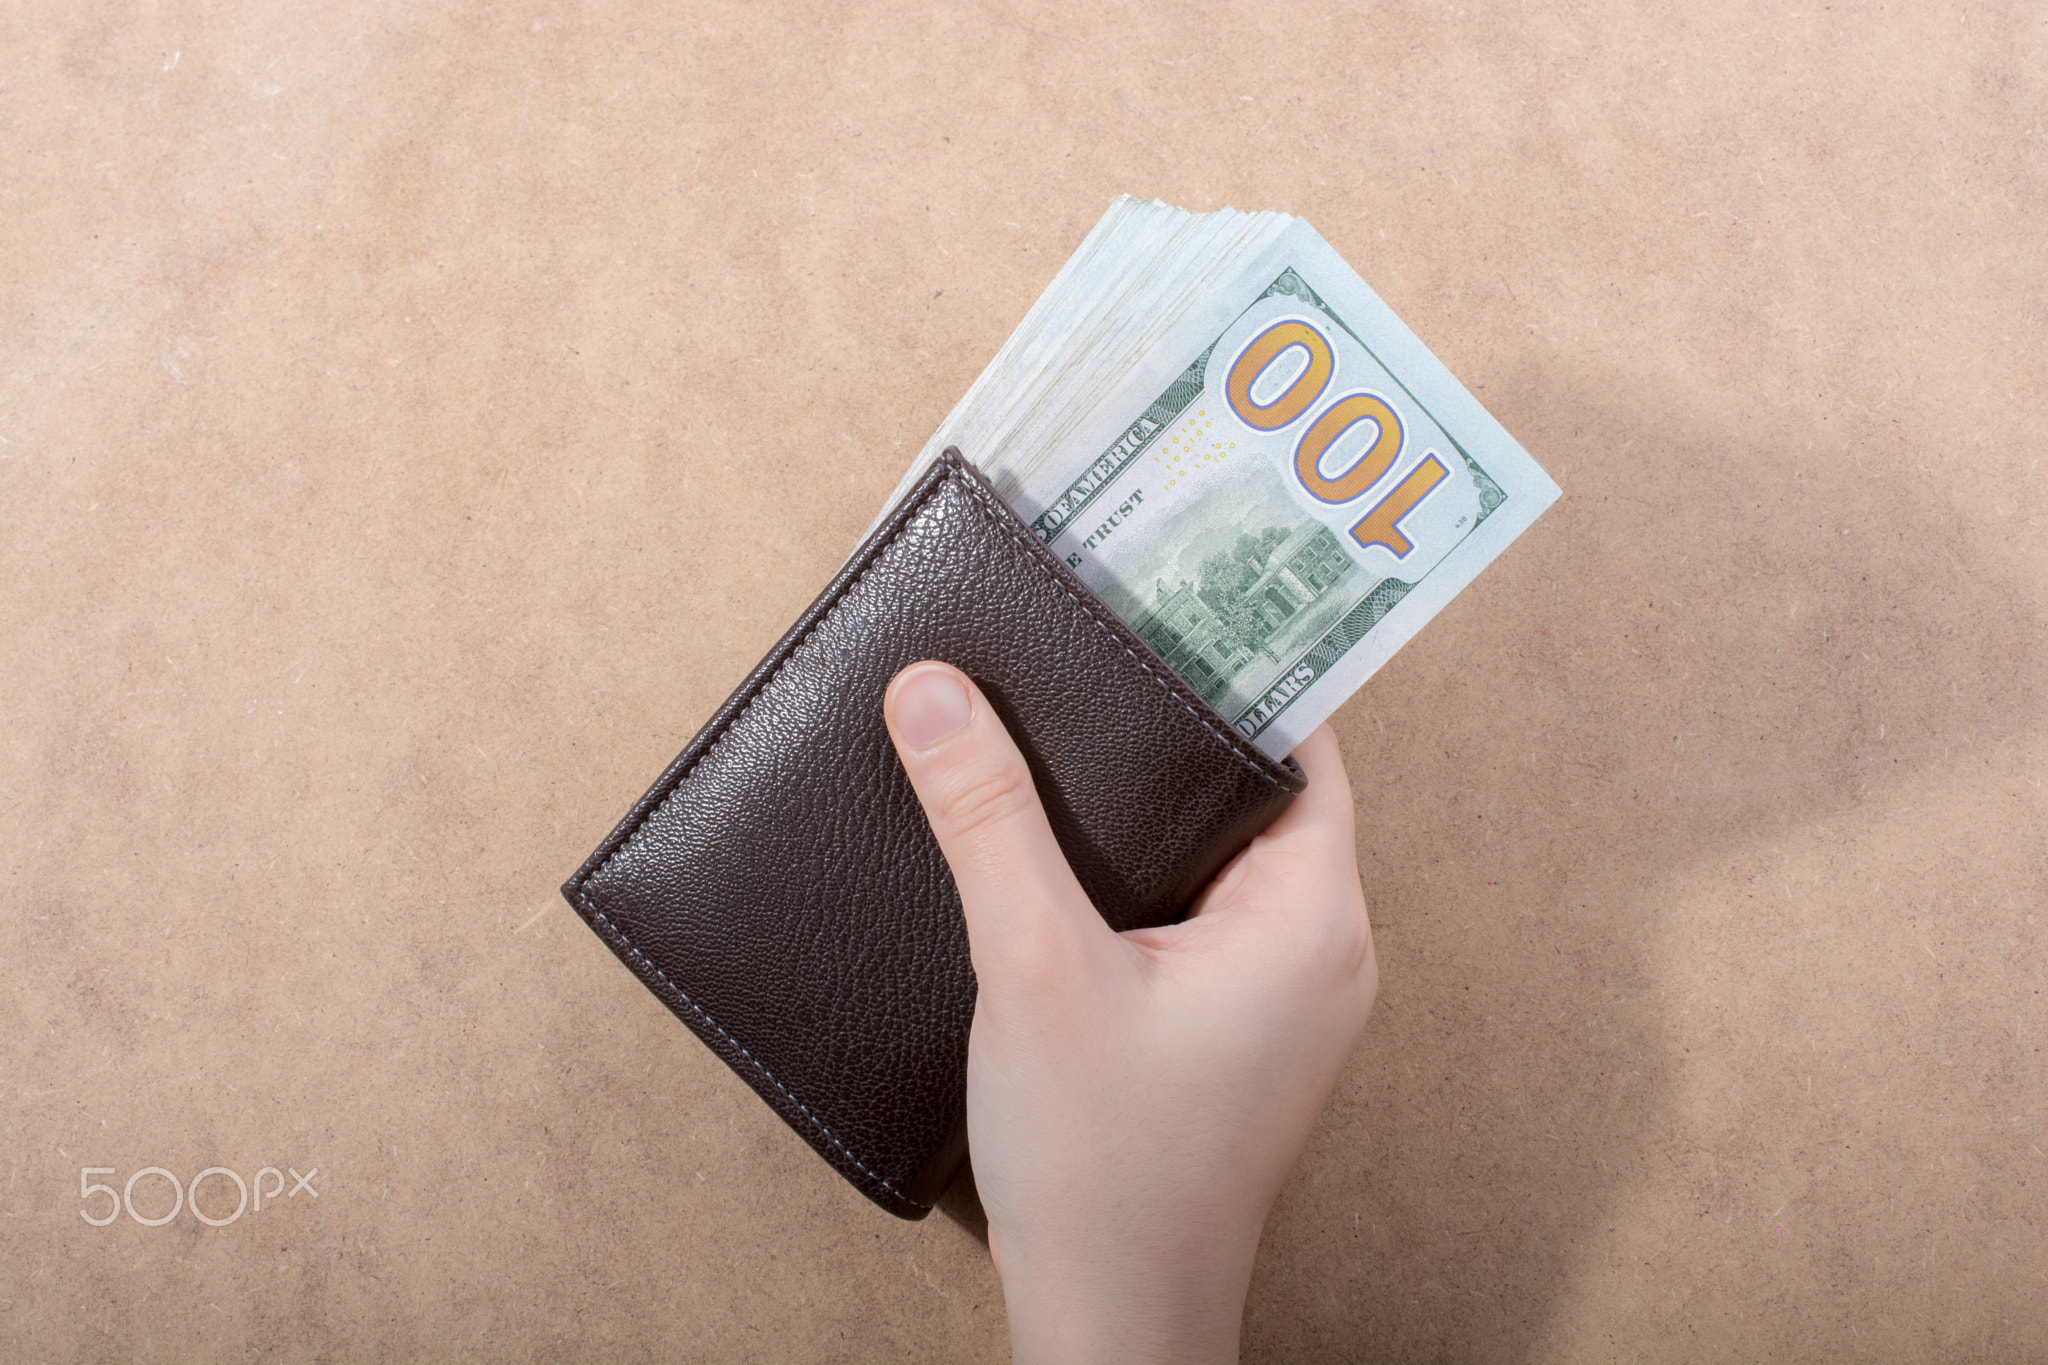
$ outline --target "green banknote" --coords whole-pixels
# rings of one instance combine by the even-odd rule
[[[1281,215],[1198,215],[1124,200],[1099,227],[1153,257],[1120,265],[1115,251],[1076,252],[1088,269],[1063,273],[1036,309],[1027,379],[1005,379],[1001,354],[978,389],[1003,396],[1003,413],[956,409],[928,449],[959,442],[1039,535],[1173,668],[1241,733],[1278,758],[1329,715],[1558,496],[1556,485],[1306,222]],[[1149,212],[1155,225],[1149,240],[1130,221]]]

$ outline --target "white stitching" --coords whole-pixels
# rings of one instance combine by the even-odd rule
[[[913,515],[907,515],[888,541],[876,547],[867,566],[849,580],[807,631],[793,643],[780,664],[755,688],[753,697],[729,719],[694,763],[677,777],[668,795],[647,812],[607,858],[578,884],[575,895],[579,904],[608,928],[629,951],[675,993],[700,1018],[732,1046],[814,1124],[847,1160],[891,1193],[918,1208],[929,1210],[932,1206],[910,1198],[890,1180],[877,1174],[858,1158],[819,1117],[781,1083],[772,1071],[747,1051],[637,947],[627,935],[591,902],[585,889],[592,877],[599,875],[631,847],[648,822],[667,808],[696,769],[709,759],[751,707],[771,687],[817,630],[826,623],[852,592],[880,562],[910,524]],[[925,494],[920,507],[944,485],[939,483]]]
[[[848,1161],[891,1193],[920,1208],[928,1209],[932,1206],[910,1198],[890,1180],[877,1174],[858,1158],[815,1113],[783,1085],[772,1072],[726,1031],[655,963],[645,955],[617,925],[591,902],[580,887],[576,896],[582,907],[609,929],[632,955],[674,992],[691,1010],[752,1065],[792,1104],[814,1124]]]

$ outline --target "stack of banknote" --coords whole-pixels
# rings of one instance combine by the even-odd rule
[[[1113,204],[928,443],[902,482],[907,489],[946,446],[958,446],[1032,528],[1169,665],[1256,746],[1279,758],[1333,711],[1559,495],[1542,469],[1306,222],[1279,212],[1200,214],[1122,196]]]

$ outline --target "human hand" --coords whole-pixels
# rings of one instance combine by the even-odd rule
[[[1370,929],[1357,871],[1351,795],[1333,732],[1321,726],[1296,749],[1308,789],[1212,881],[1182,924],[1114,934],[1083,893],[1055,840],[1022,757],[978,687],[950,665],[922,662],[897,675],[884,702],[891,735],[961,892],[979,990],[967,1058],[970,1151],[1019,1361],[1235,1360],[1244,1299],[1262,1226],[1371,1008],[1378,980]]]

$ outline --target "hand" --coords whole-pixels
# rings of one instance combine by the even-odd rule
[[[1183,924],[1114,934],[1089,902],[1057,845],[1022,757],[978,687],[947,664],[919,663],[897,675],[884,702],[891,735],[961,892],[979,989],[968,1055],[968,1135],[1018,1361],[1235,1360],[1242,1307],[1262,1226],[1374,1002],[1378,973],[1357,869],[1351,796],[1333,732],[1322,726],[1295,753],[1310,782],[1305,792],[1211,882]]]

